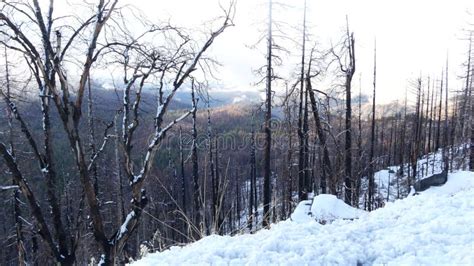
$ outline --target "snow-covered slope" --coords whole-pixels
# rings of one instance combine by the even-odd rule
[[[388,203],[384,207],[370,213],[363,214],[356,220],[337,220],[330,224],[322,225],[312,219],[302,223],[289,220],[273,225],[270,230],[262,230],[252,235],[242,235],[234,237],[213,235],[184,247],[175,247],[160,253],[151,254],[132,265],[272,265],[276,264],[293,265],[355,265],[359,263],[366,265],[474,265],[474,172],[458,172],[450,175],[446,185],[430,189],[418,195]]]

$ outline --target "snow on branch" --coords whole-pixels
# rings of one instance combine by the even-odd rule
[[[19,189],[19,186],[15,185],[11,185],[7,186],[0,186],[0,191],[5,191],[10,190]]]
[[[95,154],[92,155],[91,160],[88,166],[88,170],[89,172],[92,168],[95,162],[99,156],[103,151],[105,148],[108,141],[111,136],[109,135],[108,134],[108,130],[115,125],[114,124],[113,122],[109,124],[108,124],[105,130],[104,135],[103,141],[100,147]]]

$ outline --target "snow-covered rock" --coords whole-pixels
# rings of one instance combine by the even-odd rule
[[[348,205],[343,201],[339,199],[335,195],[327,194],[322,194],[315,197],[312,204],[311,209],[311,216],[318,221],[323,222],[328,222],[333,221],[337,219],[354,219],[358,218],[366,212]]]
[[[356,219],[367,212],[358,209],[346,204],[343,200],[338,199],[335,195],[327,194],[321,194],[310,200],[301,201],[297,206],[291,216],[291,221],[298,223],[304,223],[313,220],[323,223],[331,222],[338,219]]]
[[[312,200],[304,200],[306,201],[301,201],[296,207],[292,214],[291,215],[291,220],[298,223],[307,222],[314,219],[309,215],[309,213],[312,205],[311,204]]]
[[[369,265],[474,265],[474,199],[474,172],[459,172],[449,175],[448,181],[444,186],[431,188],[417,195],[387,203],[385,207],[363,215],[354,220],[337,220],[324,226],[312,219],[305,222],[284,221],[272,226],[271,230],[262,230],[252,235],[247,234],[233,237],[212,235],[185,247],[175,247],[160,253],[150,254],[132,265],[354,265],[358,264]],[[305,209],[294,211],[304,213]]]

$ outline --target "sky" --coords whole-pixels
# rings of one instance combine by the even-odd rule
[[[395,1],[381,0],[307,0],[308,11],[307,16],[309,31],[309,48],[317,41],[319,49],[327,49],[340,40],[344,30],[347,16],[356,41],[357,71],[354,78],[354,87],[358,91],[360,78],[363,93],[371,95],[372,84],[374,40],[377,44],[377,100],[383,104],[404,97],[406,87],[410,91],[410,82],[421,74],[424,78],[439,79],[449,53],[449,82],[453,89],[461,87],[462,63],[466,57],[468,46],[464,29],[474,21],[474,15],[469,15],[467,11],[474,12],[474,0],[399,0]],[[235,25],[218,38],[209,53],[222,64],[216,73],[219,80],[218,90],[258,90],[263,88],[254,84],[259,80],[254,71],[265,64],[264,42],[257,48],[251,48],[261,37],[266,27],[267,11],[267,0],[236,0],[237,4],[234,21]],[[139,8],[151,21],[166,21],[192,29],[202,29],[209,30],[209,21],[221,15],[220,5],[226,6],[229,0],[175,0],[171,1],[129,0],[121,0],[120,4],[129,4]],[[304,0],[283,1],[285,6],[275,6],[274,19],[285,24],[287,37],[297,42],[301,42],[301,36],[295,28],[301,28],[302,23]],[[289,49],[292,55],[285,55],[285,72],[291,72],[297,68],[297,59],[301,52],[294,43]],[[321,90],[327,89],[328,84],[316,84]]]

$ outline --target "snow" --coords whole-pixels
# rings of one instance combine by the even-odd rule
[[[99,266],[105,265],[105,254],[102,254],[98,263]]]
[[[127,228],[128,224],[135,215],[135,211],[131,211],[127,216],[124,223],[121,226],[120,231],[117,237],[117,239],[121,239],[123,235],[127,232],[128,229]]]
[[[150,254],[132,265],[281,265],[354,265],[358,264],[369,265],[474,265],[474,227],[472,223],[474,216],[474,172],[458,172],[449,175],[447,183],[443,186],[432,188],[413,196],[387,203],[384,208],[380,208],[370,213],[360,215],[358,219],[351,220],[339,219],[324,225],[320,224],[312,218],[303,220],[310,202],[303,202],[296,209],[291,219],[275,224],[268,230],[262,230],[254,234],[246,234],[233,237],[212,235],[184,247],[173,247],[163,252]],[[313,203],[315,213],[330,208],[330,204],[336,205],[335,213],[346,215],[348,210],[329,197],[324,196],[315,198]],[[314,202],[321,202],[318,207]]]
[[[300,223],[308,222],[313,219],[308,215],[309,211],[311,208],[311,200],[304,200],[306,201],[301,201],[297,206],[294,211],[291,215],[291,220],[295,222]]]
[[[157,113],[157,117],[163,112],[163,108],[164,106],[165,105],[161,104],[157,107],[156,115]]]
[[[19,186],[15,185],[10,185],[6,186],[0,186],[0,191],[8,190],[13,189],[19,189]]]
[[[348,205],[343,201],[339,199],[334,195],[326,194],[322,194],[313,198],[313,200],[308,200],[300,202],[295,209],[291,216],[291,220],[294,222],[301,223],[307,222],[311,220],[316,220],[316,221],[325,223],[327,222],[331,222],[338,219],[356,219],[367,212],[353,207]]]
[[[470,172],[459,172],[455,174],[450,174],[448,177],[448,182],[441,186],[434,186],[427,190],[422,193],[434,196],[440,195],[439,196],[447,195],[450,196],[455,194],[461,191],[470,189],[474,187],[474,178],[468,178],[473,174]]]
[[[131,183],[130,181],[130,185],[136,184],[137,183],[141,180],[143,172],[142,170],[140,173],[141,174],[135,175],[134,176],[134,177],[132,181]]]
[[[365,211],[352,207],[336,197],[335,195],[326,194],[322,194],[315,197],[312,204],[311,208],[311,212],[312,216],[318,221],[325,221],[323,222],[332,221],[338,219],[357,219],[362,215],[366,213]]]
[[[392,202],[400,198],[412,195],[415,192],[407,190],[406,182],[408,177],[407,175],[411,167],[409,163],[407,163],[402,166],[398,165],[396,166],[390,166],[375,172],[374,179],[376,186],[376,198],[377,198],[386,202]],[[435,174],[441,173],[444,167],[443,158],[443,149],[438,149],[437,151],[425,155],[418,159],[417,164],[418,173],[417,180],[423,179]],[[359,207],[363,209],[366,195],[361,193],[359,201]],[[454,167],[456,169],[464,169],[465,166],[468,160],[464,160]],[[448,150],[450,154],[458,150],[463,150],[464,145]],[[362,184],[365,192],[368,185],[367,178],[362,179]],[[401,170],[401,166],[404,170],[404,176],[398,176],[397,173]]]

